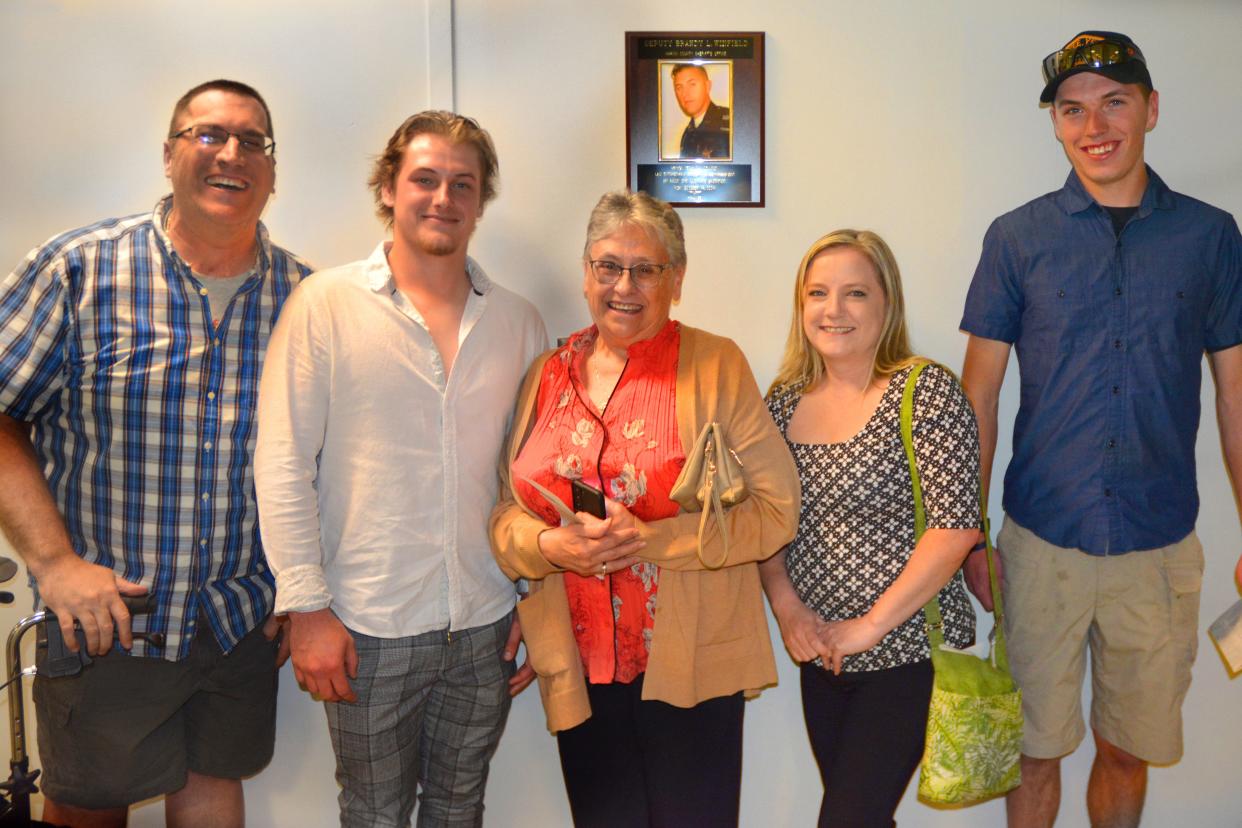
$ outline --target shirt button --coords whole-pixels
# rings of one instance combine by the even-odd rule
[[[205,288],[200,288],[198,293],[202,296],[207,296],[209,291]]]
[[[221,339],[217,338],[213,341],[216,347],[220,347],[222,343]]]
[[[207,544],[207,540],[204,536],[204,538],[200,538],[199,543],[200,547],[205,547]]]
[[[1119,386],[1115,385],[1111,388],[1113,396],[1114,395],[1118,395],[1120,391],[1120,390]]]
[[[1112,492],[1111,488],[1105,488],[1104,493],[1104,494],[1107,498],[1112,496]]]
[[[1177,291],[1176,295],[1178,299],[1183,299],[1185,294],[1184,295],[1184,291],[1178,290],[1180,291]]]
[[[214,400],[216,395],[214,391],[209,391],[206,396],[208,400]]]
[[[1116,443],[1115,439],[1109,439],[1107,443],[1107,448],[1111,449],[1116,447]]]
[[[1118,295],[1118,297],[1122,295],[1122,290],[1119,286],[1117,289],[1116,287],[1114,292],[1117,297]]]
[[[205,441],[203,445],[204,449],[208,451],[212,449],[213,445],[211,441]]]
[[[209,493],[205,492],[204,491],[201,495],[201,499],[204,501],[208,501],[210,497]]]
[[[1065,295],[1065,291],[1062,289],[1058,289],[1057,294],[1058,298],[1063,298]]]
[[[1114,348],[1119,350],[1122,346],[1122,340],[1116,338],[1113,343]]]

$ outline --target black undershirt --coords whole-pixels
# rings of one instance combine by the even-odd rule
[[[1105,206],[1105,210],[1109,213],[1115,234],[1119,237],[1122,231],[1129,220],[1139,209],[1137,205],[1135,206],[1121,207]]]

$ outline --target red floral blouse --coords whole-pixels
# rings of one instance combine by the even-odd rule
[[[570,480],[577,479],[601,489],[645,522],[675,516],[679,506],[667,497],[685,462],[677,429],[675,390],[680,334],[679,324],[671,320],[652,338],[629,346],[627,363],[603,413],[596,411],[581,379],[585,359],[598,335],[594,326],[574,334],[545,365],[538,392],[535,425],[511,468],[517,496],[552,527],[561,523],[556,510],[525,479],[532,479],[571,504]],[[655,564],[643,562],[603,578],[564,573],[574,632],[589,683],[630,683],[645,671],[651,640],[660,570]]]

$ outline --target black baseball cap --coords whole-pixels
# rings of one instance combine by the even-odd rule
[[[1060,49],[1043,58],[1042,69],[1045,86],[1040,97],[1040,103],[1053,103],[1058,86],[1067,78],[1083,72],[1094,72],[1121,83],[1139,83],[1151,89],[1153,85],[1141,50],[1127,35],[1105,31],[1085,31],[1076,35]]]

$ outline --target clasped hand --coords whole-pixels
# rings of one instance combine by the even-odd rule
[[[819,632],[819,638],[827,653],[824,657],[824,666],[835,674],[840,674],[844,656],[860,653],[873,647],[883,638],[885,632],[865,616],[840,621],[824,622]]]
[[[624,505],[609,499],[606,503],[607,515],[603,520],[586,513],[577,513],[578,522],[543,531],[539,536],[539,549],[547,561],[557,567],[584,576],[601,575],[631,566],[639,561],[636,553],[646,545],[639,537],[638,520]]]
[[[791,656],[798,662],[808,662],[821,657],[825,668],[839,675],[844,656],[860,653],[874,646],[883,638],[884,632],[866,616],[839,621],[825,621],[809,608],[800,604],[777,617],[784,643]]]

